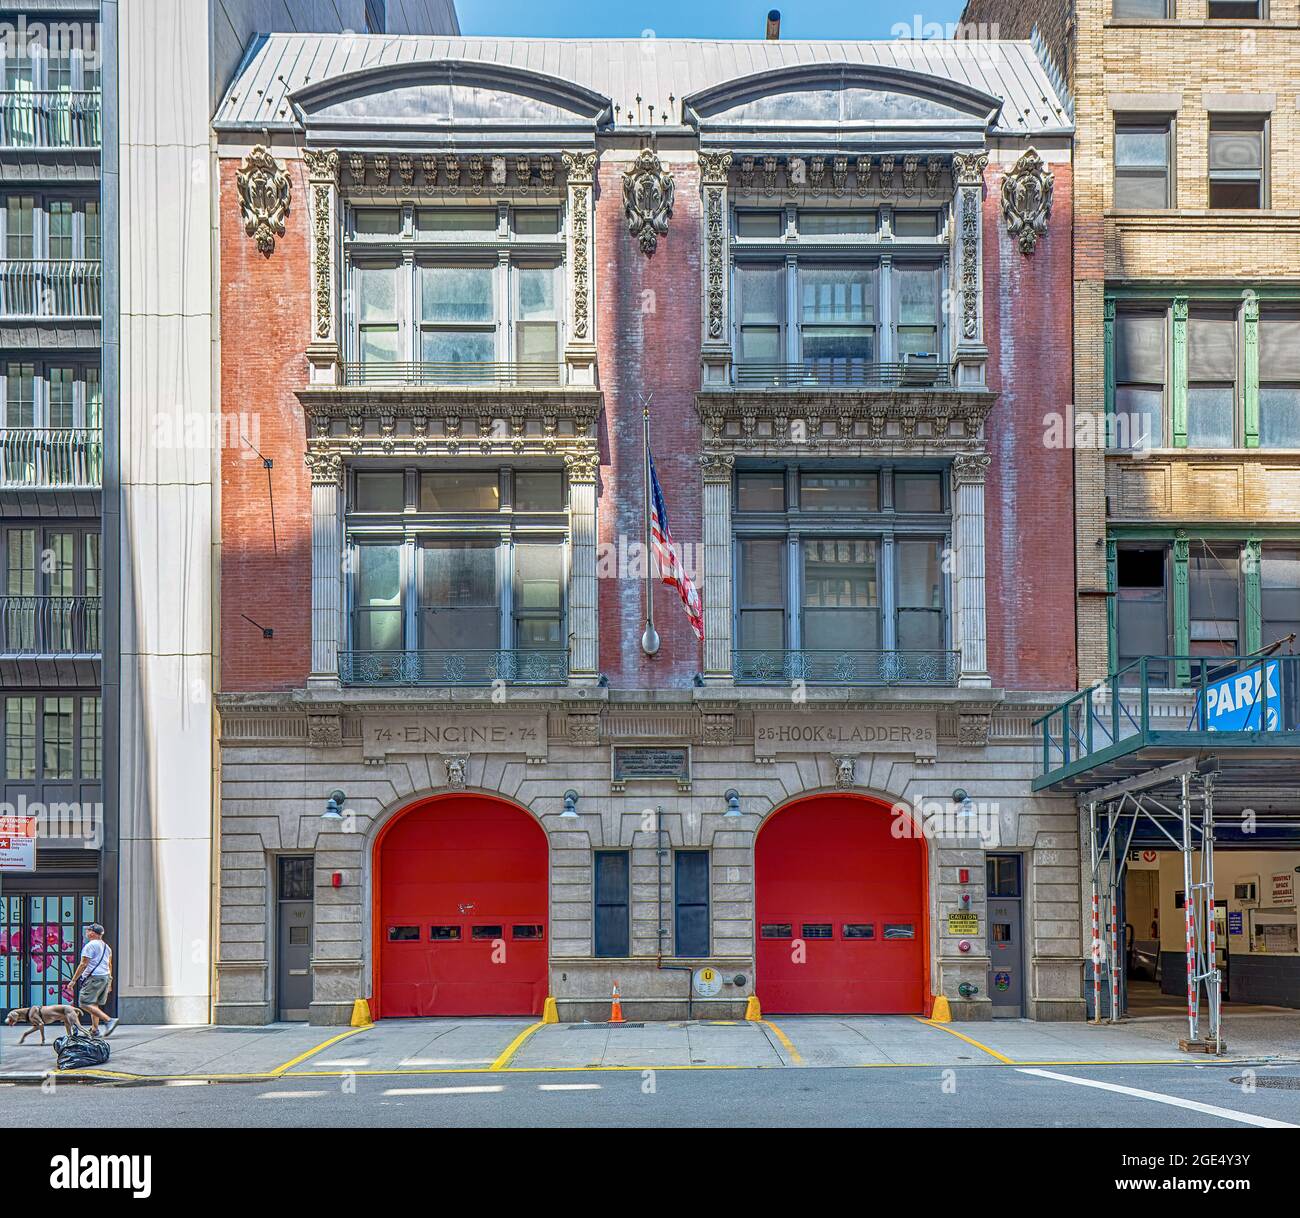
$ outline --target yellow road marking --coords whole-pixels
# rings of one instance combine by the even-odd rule
[[[770,1020],[765,1019],[760,1022],[774,1033],[791,1058],[791,1064],[801,1066],[803,1059],[786,1033]]]
[[[309,1059],[329,1047],[349,1037],[366,1030],[373,1025],[366,1025],[361,1027],[351,1028],[344,1032],[329,1039],[289,1061],[271,1071],[269,1076],[276,1077],[282,1075],[295,1066]]]
[[[947,1033],[977,1048],[993,1057],[1003,1064],[1012,1065],[1018,1064],[1010,1058],[960,1032],[955,1031],[952,1027],[916,1016],[912,1016],[916,1021],[928,1026]]]
[[[517,1035],[498,1058],[491,1064],[490,1071],[495,1072],[504,1070],[524,1043],[543,1026],[543,1022],[537,1022],[528,1027]]]

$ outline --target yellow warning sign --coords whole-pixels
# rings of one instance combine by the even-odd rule
[[[948,915],[948,934],[956,936],[976,936],[979,932],[977,915],[965,913],[952,913]]]

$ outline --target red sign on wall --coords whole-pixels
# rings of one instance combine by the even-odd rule
[[[9,817],[0,817],[0,872],[31,872],[35,870],[35,847],[37,831],[35,816]]]

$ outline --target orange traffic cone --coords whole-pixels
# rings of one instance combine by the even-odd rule
[[[608,1022],[612,1024],[620,1024],[625,1022],[622,1011],[619,988],[616,980],[613,985],[611,1012],[610,1018]]]

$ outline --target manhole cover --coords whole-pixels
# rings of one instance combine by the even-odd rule
[[[1300,1077],[1259,1075],[1249,1080],[1242,1076],[1235,1076],[1228,1078],[1230,1083],[1238,1085],[1250,1085],[1258,1088],[1295,1090],[1300,1091]]]

